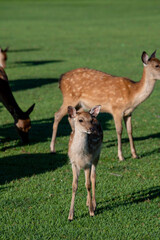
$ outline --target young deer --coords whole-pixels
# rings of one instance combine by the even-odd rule
[[[68,153],[72,166],[73,175],[72,192],[72,196],[71,205],[68,218],[69,220],[73,220],[75,195],[77,190],[78,184],[78,178],[80,171],[80,169],[84,169],[85,173],[85,178],[86,182],[85,183],[87,191],[87,205],[89,209],[90,216],[94,216],[94,212],[96,207],[95,193],[96,175],[96,166],[98,162],[100,154],[101,147],[103,136],[103,134],[101,126],[95,117],[99,114],[100,106],[96,106],[88,112],[80,111],[82,112],[76,112],[76,109],[70,106],[69,105],[68,110],[69,117],[72,122],[74,129],[71,134],[69,144],[69,148]],[[91,197],[91,181],[92,183],[92,200]]]
[[[4,51],[1,47],[0,49],[0,67],[1,67],[5,68],[6,66],[7,54],[6,53],[8,50],[8,48],[4,49]]]
[[[113,76],[103,72],[85,68],[81,68],[68,72],[61,76],[59,84],[61,90],[63,95],[63,103],[59,111],[55,113],[55,117],[53,127],[53,131],[52,138],[50,146],[51,152],[55,152],[55,141],[58,125],[63,116],[67,114],[67,105],[80,106],[84,108],[90,108],[96,105],[101,104],[101,112],[107,112],[113,115],[114,120],[117,134],[118,142],[118,156],[120,161],[124,160],[122,153],[121,139],[122,131],[122,119],[124,119],[126,126],[129,138],[132,157],[136,158],[137,156],[132,136],[132,132],[131,117],[132,113],[137,106],[150,96],[154,88],[155,83],[157,79],[160,80],[160,61],[155,56],[155,52],[149,57],[146,52],[143,52],[141,57],[144,65],[143,74],[141,79],[139,82],[135,82],[127,78]]]
[[[3,68],[1,66],[0,68],[0,101],[1,101],[12,116],[14,119],[16,128],[21,138],[23,143],[28,143],[28,132],[31,127],[31,122],[29,116],[31,112],[32,112],[35,104],[34,104],[25,112],[22,111],[16,102],[15,98],[14,97],[10,88],[7,76]]]

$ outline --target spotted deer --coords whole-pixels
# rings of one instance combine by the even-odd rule
[[[69,105],[68,110],[69,118],[72,122],[73,130],[70,136],[69,147],[68,153],[72,167],[73,176],[72,191],[72,196],[71,205],[69,213],[68,220],[73,220],[74,212],[74,205],[75,197],[78,186],[78,180],[80,169],[84,169],[85,173],[85,183],[87,191],[87,201],[86,203],[89,208],[89,212],[90,216],[94,216],[94,212],[96,207],[95,191],[96,177],[96,167],[99,159],[103,135],[102,129],[100,124],[96,118],[100,110],[100,106],[96,106],[88,112],[80,111],[77,112],[75,108]],[[92,184],[92,199],[91,196],[91,182]]]
[[[132,136],[132,130],[131,119],[132,113],[137,106],[148,98],[152,92],[154,88],[156,80],[160,80],[160,61],[155,57],[156,51],[149,57],[146,52],[143,52],[141,58],[144,66],[141,80],[139,82],[135,82],[127,78],[114,76],[108,74],[103,72],[91,69],[85,68],[81,68],[70,71],[61,76],[59,86],[63,95],[63,103],[59,111],[55,113],[55,117],[53,127],[53,131],[52,138],[50,146],[51,152],[55,152],[55,140],[57,132],[58,125],[61,120],[63,116],[67,114],[67,106],[70,105],[80,107],[78,106],[88,109],[96,105],[101,105],[101,112],[107,112],[113,115],[117,134],[118,142],[118,157],[121,162],[124,158],[122,152],[121,135],[122,137],[122,119],[124,119],[128,134],[130,143],[131,153],[133,158],[137,158],[137,154],[135,148]]]
[[[10,88],[7,76],[3,68],[1,66],[0,68],[0,100],[12,116],[14,120],[16,129],[17,129],[19,136],[20,136],[23,143],[28,143],[29,139],[28,138],[28,134],[29,130],[31,127],[31,122],[29,116],[32,111],[33,111],[34,107],[35,104],[34,104],[25,112],[22,111],[18,105],[14,97]]]
[[[6,67],[7,54],[8,48],[7,46],[7,48],[3,50],[4,49],[0,48],[0,66],[4,68]]]

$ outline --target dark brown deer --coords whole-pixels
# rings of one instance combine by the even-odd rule
[[[95,191],[96,179],[96,167],[99,159],[101,147],[103,136],[103,134],[101,126],[95,117],[99,114],[100,106],[96,106],[88,112],[80,111],[82,112],[76,112],[76,109],[70,106],[69,105],[68,110],[69,117],[72,122],[73,130],[70,137],[68,154],[72,165],[73,178],[72,189],[72,196],[71,205],[68,218],[69,220],[73,220],[74,212],[74,205],[75,197],[78,186],[78,178],[80,171],[80,169],[84,169],[86,182],[85,183],[87,191],[87,201],[86,203],[89,208],[89,212],[90,216],[94,216],[94,212],[96,207]],[[91,182],[92,184],[92,199],[91,196]]]
[[[90,108],[96,105],[101,105],[101,112],[107,112],[113,115],[115,123],[117,133],[118,143],[118,156],[120,161],[124,160],[122,153],[121,139],[122,131],[122,119],[124,119],[126,126],[129,138],[132,156],[133,158],[137,158],[137,156],[132,136],[132,132],[131,117],[132,113],[137,106],[148,98],[152,92],[154,88],[156,80],[160,80],[160,61],[155,56],[155,52],[149,57],[146,52],[143,52],[141,57],[144,65],[143,74],[141,79],[139,82],[135,82],[127,78],[113,76],[103,72],[85,68],[81,68],[65,73],[61,78],[59,84],[61,90],[63,95],[63,103],[59,111],[55,113],[55,117],[53,127],[53,131],[51,145],[50,143],[51,152],[55,152],[55,140],[57,132],[58,125],[61,120],[63,116],[67,114],[67,106],[71,105],[75,107],[76,106],[80,106],[84,108]]]
[[[28,136],[28,132],[31,127],[31,122],[29,116],[30,114],[33,110],[35,104],[34,104],[25,112],[22,111],[18,105],[14,97],[10,88],[7,76],[3,68],[1,66],[0,68],[0,100],[12,116],[14,120],[16,129],[17,129],[23,143],[28,143],[29,141]]]
[[[8,48],[7,46],[7,48],[3,50],[4,49],[0,48],[0,66],[4,68],[6,67],[7,54]]]

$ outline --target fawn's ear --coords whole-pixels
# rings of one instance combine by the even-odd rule
[[[74,107],[70,106],[68,106],[68,114],[70,118],[75,118],[76,116],[76,109]]]
[[[98,106],[93,107],[89,112],[92,116],[97,117],[98,113],[99,114],[101,107],[101,105],[96,105]]]
[[[149,59],[150,61],[151,59],[156,57],[156,49],[151,55]]]
[[[144,66],[147,66],[149,58],[149,57],[145,51],[142,53],[142,54],[141,58]]]

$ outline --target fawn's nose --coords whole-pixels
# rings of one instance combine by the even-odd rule
[[[92,127],[89,129],[91,133],[93,133],[95,129],[93,128],[95,127]]]

